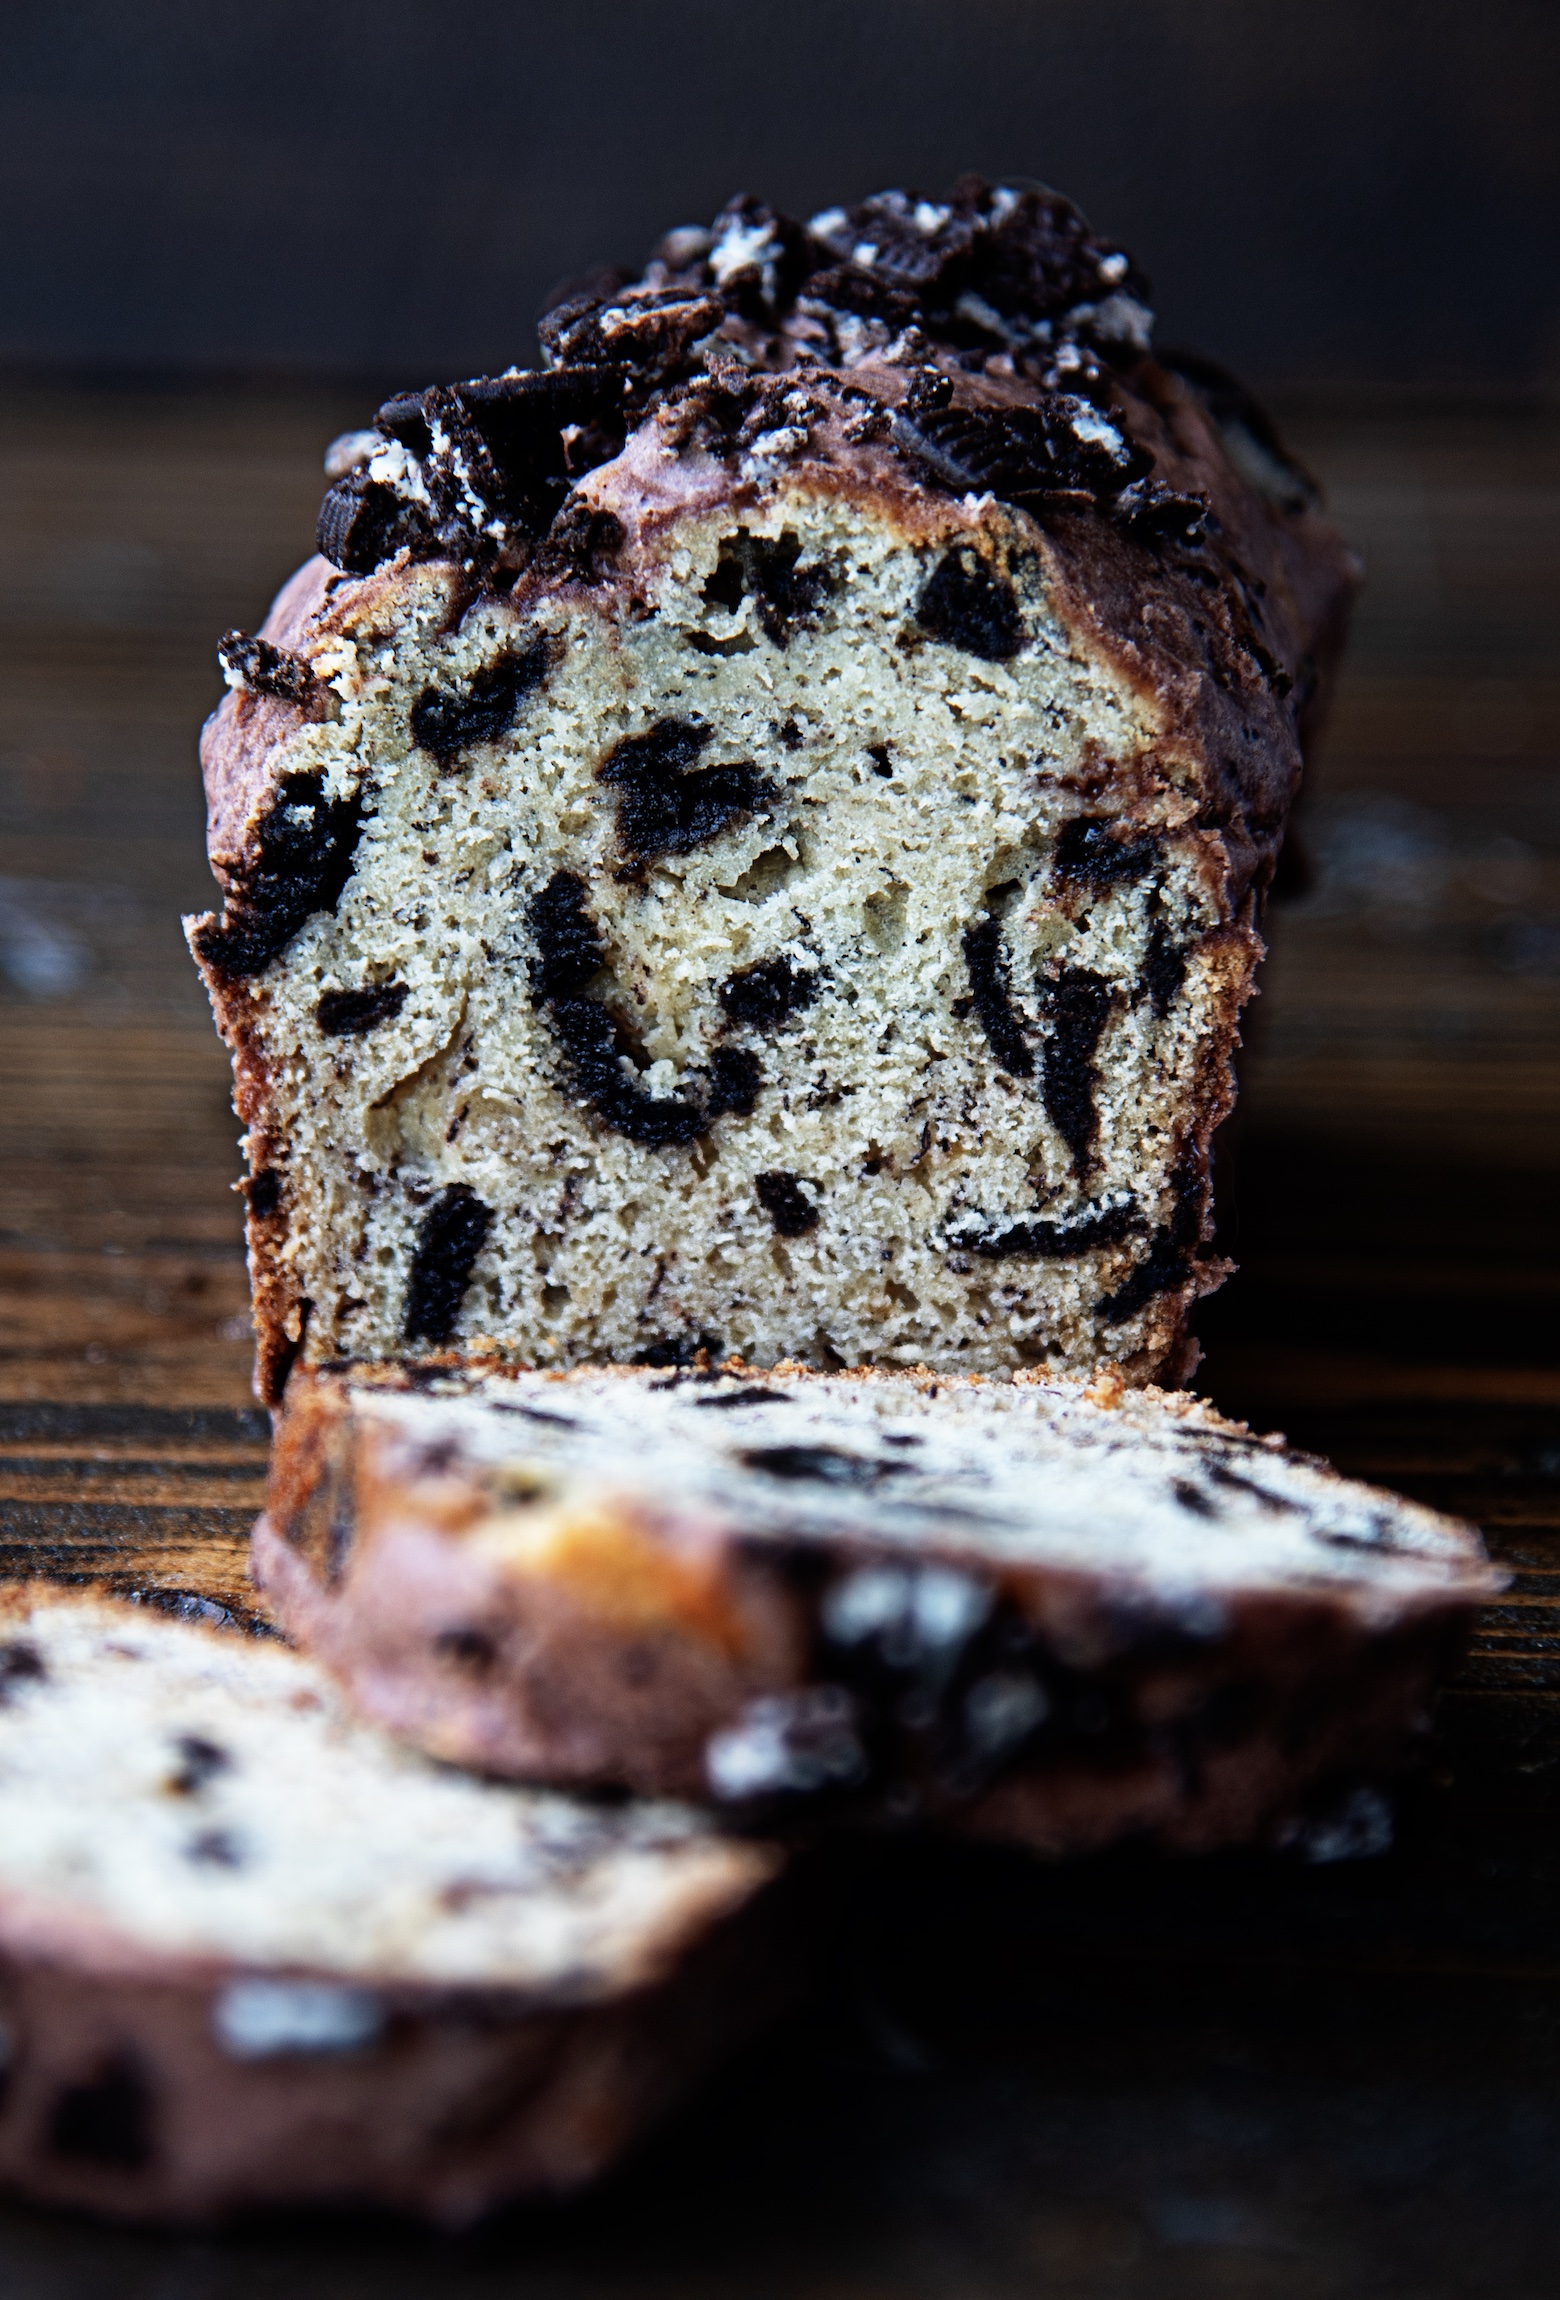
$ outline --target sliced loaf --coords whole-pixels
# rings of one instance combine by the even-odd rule
[[[1204,362],[1155,361],[1141,276],[1056,195],[967,181],[942,203],[893,194],[798,225],[748,201],[664,244],[641,280],[575,298],[542,323],[550,365],[399,396],[339,452],[319,545],[258,636],[230,633],[221,656],[232,689],[204,736],[210,850],[226,905],[189,928],[236,1070],[263,1395],[277,1397],[289,1363],[416,1356],[488,1340],[517,1362],[688,1361],[701,1346],[767,1363],[1123,1366],[1132,1380],[1181,1379],[1194,1359],[1186,1314],[1227,1267],[1212,1249],[1208,1142],[1230,1104],[1238,1014],[1252,987],[1263,905],[1356,568],[1258,407]]]
[[[454,2225],[518,2194],[571,2189],[593,2174],[784,1986],[784,1958],[758,1958],[740,1912],[780,1866],[771,1848],[722,1840],[699,1814],[666,1805],[598,1805],[454,1776],[351,1720],[322,1673],[281,1646],[211,1633],[130,1606],[9,1593],[0,1598],[0,2184],[33,2198],[133,2218],[195,2221],[258,2205],[382,2204]]]
[[[760,1372],[734,1363],[720,1370],[535,1373],[432,1367],[294,1373],[279,1428],[267,1514],[255,1531],[254,1570],[287,1629],[335,1671],[364,1710],[443,1756],[530,1778],[626,1785],[761,1809],[773,1800],[932,1816],[1066,1853],[1136,1833],[1190,1848],[1282,1833],[1312,1796],[1404,1756],[1472,1606],[1499,1586],[1473,1529],[1340,1476],[1180,1394],[1130,1390],[1110,1371],[1089,1387],[1064,1379]]]

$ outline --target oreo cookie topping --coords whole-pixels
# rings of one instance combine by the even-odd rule
[[[452,558],[492,579],[526,569],[591,581],[601,560],[579,550],[577,480],[618,453],[637,424],[662,413],[671,441],[770,464],[806,444],[821,418],[837,417],[848,441],[885,440],[925,484],[994,494],[1034,512],[1100,509],[1143,540],[1195,539],[1204,505],[1160,485],[1146,456],[1114,418],[1115,380],[1143,362],[1152,326],[1147,283],[1123,250],[1098,237],[1068,200],[1036,184],[992,184],[972,175],[939,202],[896,189],[797,223],[749,196],[733,200],[709,228],[682,228],[663,239],[640,278],[603,270],[568,292],[538,323],[547,366],[400,394],[383,404],[354,466],[332,485],[320,514],[319,549],[343,571],[363,575],[399,555]],[[735,595],[749,587],[777,644],[813,603],[805,574],[754,554],[726,571]]]

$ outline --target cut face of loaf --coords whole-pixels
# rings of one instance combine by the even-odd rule
[[[485,1345],[524,1363],[716,1357],[1003,1368],[1119,1361],[1135,1381],[1188,1369],[1187,1310],[1224,1272],[1209,1250],[1208,1139],[1230,1105],[1237,1018],[1260,950],[1255,920],[1300,766],[1296,717],[1348,588],[1348,562],[1289,466],[1256,485],[1197,394],[1132,347],[1047,353],[1051,383],[861,321],[824,352],[807,348],[811,292],[762,328],[717,284],[626,291],[623,306],[554,329],[565,365],[390,404],[321,524],[338,564],[305,568],[256,640],[235,635],[223,658],[235,687],[205,742],[212,840],[228,906],[192,933],[234,1059],[251,1169],[248,1197],[263,1394],[277,1396],[287,1365]],[[549,424],[555,454],[599,458],[535,509]]]
[[[37,1601],[13,1592],[0,1612],[0,2183],[35,2199],[133,2218],[200,2220],[258,2205],[382,2204],[458,2224],[513,2196],[578,2186],[771,2002],[784,1982],[783,1958],[768,1981],[730,1920],[780,1866],[770,1848],[721,1841],[694,1812],[667,1806],[602,1807],[451,1776],[348,1719],[330,1682],[296,1655],[106,1603]]]
[[[768,1802],[938,1819],[1067,1854],[1136,1834],[1186,1849],[1281,1835],[1314,1796],[1403,1757],[1472,1605],[1498,1587],[1472,1529],[1341,1477],[1181,1395],[1054,1381],[726,1370],[484,1374],[457,1367],[293,1376],[279,1428],[268,1511],[255,1531],[254,1570],[288,1630],[336,1672],[367,1712],[447,1758],[537,1778],[654,1788],[762,1810]]]

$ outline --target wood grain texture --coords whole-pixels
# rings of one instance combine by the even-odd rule
[[[1242,1274],[1203,1314],[1204,1385],[1221,1406],[1329,1454],[1344,1468],[1476,1519],[1512,1576],[1441,1701],[1431,1762],[1402,1795],[1391,1855],[1318,1867],[1267,1857],[1174,1865],[1126,1856],[1059,1874],[974,1853],[882,1852],[854,1875],[830,2001],[778,2047],[766,2048],[596,2204],[524,2240],[560,2295],[666,2289],[872,2296],[907,2293],[1422,2295],[1489,2288],[1552,2291],[1560,2279],[1559,2088],[1560,1844],[1560,650],[1560,423],[1382,415],[1312,417],[1299,434],[1373,565],[1357,646],[1303,812],[1311,891],[1278,911],[1221,1190],[1221,1220]],[[0,548],[0,828],[0,1575],[86,1582],[259,1627],[243,1547],[262,1484],[268,1428],[248,1395],[248,1332],[226,1067],[177,936],[176,911],[206,903],[193,737],[218,691],[210,644],[227,623],[254,624],[309,533],[322,442],[361,412],[348,404],[16,399],[0,432],[13,521]],[[363,2230],[336,2239],[278,2235],[248,2273],[225,2251],[212,2292],[481,2292],[511,2289],[499,2252],[400,2251]],[[132,2240],[43,2230],[0,2213],[0,2281],[68,2300],[142,2277]]]

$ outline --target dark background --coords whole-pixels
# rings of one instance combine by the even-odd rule
[[[965,169],[1039,175],[1071,193],[1150,270],[1168,339],[1198,342],[1269,387],[1361,385],[1533,396],[1559,384],[1560,12],[1551,0],[775,0],[542,0],[266,0],[83,0],[52,6],[5,6],[0,138],[4,200],[0,364],[112,371],[196,370],[422,381],[527,357],[537,304],[555,281],[603,258],[635,261],[666,225],[707,218],[739,187],[802,214],[898,182],[936,191]]]

